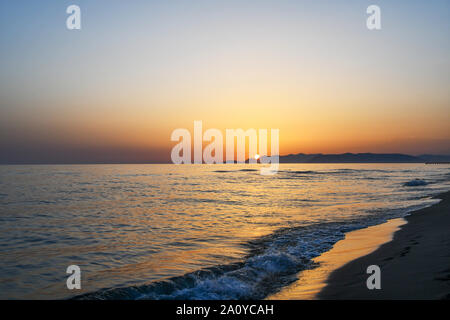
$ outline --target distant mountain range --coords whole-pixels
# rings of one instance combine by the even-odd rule
[[[361,153],[325,154],[306,154],[301,153],[297,154],[291,154],[279,157],[279,163],[416,163],[439,162],[450,162],[450,155],[423,155],[415,156],[395,153],[391,154]]]

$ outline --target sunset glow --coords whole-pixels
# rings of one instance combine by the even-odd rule
[[[387,13],[382,31],[370,32],[365,25],[365,4],[341,4],[318,1],[293,1],[250,3],[240,6],[235,0],[206,5],[200,3],[135,1],[133,6],[118,1],[109,2],[107,11],[102,1],[84,4],[86,13],[82,31],[69,31],[59,25],[61,19],[59,10],[49,5],[31,4],[24,9],[12,2],[0,4],[0,27],[2,31],[1,74],[0,145],[3,162],[13,162],[25,157],[32,162],[98,161],[125,162],[169,162],[172,145],[170,135],[175,128],[191,128],[194,120],[202,120],[206,127],[222,130],[229,128],[280,128],[280,153],[400,152],[413,154],[430,153],[450,153],[449,106],[450,42],[444,30],[449,30],[449,20],[442,14],[449,11],[449,2],[441,1],[439,6],[427,8],[425,2],[412,4],[406,21],[404,2],[388,2],[383,5]],[[37,36],[42,33],[49,34],[49,39]],[[24,42],[30,47],[23,51]]]
[[[450,298],[450,21],[450,0],[343,0],[177,0],[0,1],[0,300],[35,300],[32,308],[39,308],[37,300],[83,300],[75,307],[95,307],[82,301],[128,300],[125,308],[119,303],[98,304],[102,311],[138,311],[182,319],[246,318],[251,319],[284,319],[310,306],[315,314],[323,310],[320,305],[286,300],[328,300],[334,307],[348,300],[445,300]],[[352,308],[347,303],[334,314],[351,315]],[[401,312],[411,309],[402,303]]]

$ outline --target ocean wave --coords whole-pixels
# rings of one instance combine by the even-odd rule
[[[249,168],[247,169],[230,170],[215,170],[212,172],[221,173],[225,173],[242,172],[254,172],[259,171],[259,169],[255,169]]]
[[[371,173],[390,173],[395,172],[391,170],[373,169],[355,169],[341,168],[343,169],[327,170],[320,171],[312,170],[281,170],[278,172],[294,175],[346,175],[350,174]],[[408,172],[408,170],[402,170],[402,172]]]
[[[119,174],[115,176],[117,177],[152,177],[161,176],[161,174],[147,173],[139,173],[135,174]]]
[[[429,183],[423,180],[419,179],[415,179],[404,183],[403,185],[408,187],[415,186],[424,186],[429,184]]]
[[[153,300],[164,299],[173,300],[184,299],[188,300],[223,299],[231,300],[246,299],[262,299],[297,279],[298,272],[305,269],[314,267],[312,259],[324,252],[330,250],[334,243],[344,238],[346,232],[363,227],[360,223],[350,223],[325,223],[308,226],[281,229],[273,234],[244,244],[249,250],[248,256],[241,262],[207,268],[176,277],[143,285],[120,288],[109,288],[78,296],[73,299],[88,300],[128,299],[132,300],[149,299]]]
[[[306,174],[326,174],[327,172],[314,171],[310,170],[302,170],[298,171],[282,171],[280,172],[291,174],[297,175]]]

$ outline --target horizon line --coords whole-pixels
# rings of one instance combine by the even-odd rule
[[[174,164],[173,162],[167,161],[119,161],[92,161],[66,162],[62,161],[56,162],[45,162],[41,161],[31,162],[23,162],[13,161],[11,162],[0,162],[0,165],[121,165],[132,164],[136,165],[155,164]],[[429,153],[413,155],[404,153],[380,153],[366,152],[354,153],[350,152],[336,153],[304,153],[300,152],[298,153],[291,153],[277,156],[280,157],[284,157],[300,155],[320,155],[327,156],[331,155],[335,156],[344,155],[394,155],[415,157],[418,158],[422,156],[433,156],[450,157],[450,154],[439,154]],[[293,163],[310,164],[331,163],[329,164],[358,163],[410,163],[444,163],[447,161],[431,161],[424,159],[420,161],[415,162],[411,161],[401,161],[393,162],[373,161],[375,162],[367,161],[355,161],[347,162],[349,161],[327,162],[290,162]],[[216,164],[248,164],[248,158],[243,162],[239,162],[229,163],[225,162]],[[260,163],[252,163],[255,164],[262,164]],[[283,163],[289,163],[288,161]],[[195,164],[194,162],[189,164]]]

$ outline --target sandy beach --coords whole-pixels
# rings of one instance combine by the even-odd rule
[[[401,218],[396,218],[381,224],[372,226],[365,228],[356,230],[346,233],[345,238],[339,241],[328,251],[313,259],[314,263],[319,265],[317,267],[302,271],[298,274],[299,280],[284,288],[279,292],[268,297],[269,300],[308,300],[317,299],[321,290],[326,287],[329,275],[334,271],[342,267],[351,261],[371,253],[378,249],[381,245],[390,241],[393,239],[394,232],[398,230],[400,226],[407,223],[405,219]]]
[[[316,297],[320,299],[449,299],[450,297],[450,191],[438,196],[442,201],[430,207],[416,211],[406,217],[408,223],[400,227],[400,230],[395,233],[392,241],[386,243],[373,252],[350,262],[332,272],[326,281],[326,285]],[[381,270],[381,290],[368,290],[366,284],[367,277],[366,268],[370,265],[378,265]]]

